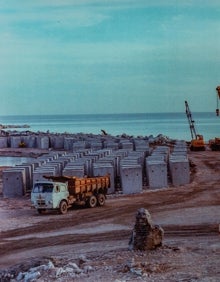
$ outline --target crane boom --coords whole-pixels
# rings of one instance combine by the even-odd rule
[[[195,121],[192,119],[192,115],[187,101],[185,101],[186,113],[188,119],[191,135],[192,139],[197,139],[197,135],[196,130],[194,124]]]
[[[196,133],[195,125],[194,124],[194,120],[192,119],[192,115],[187,101],[185,101],[186,113],[188,119],[191,135],[192,138],[191,142],[190,149],[196,151],[201,150],[205,150],[205,143],[202,135]]]
[[[218,86],[216,87],[217,97],[217,105],[216,112],[216,116],[219,116],[219,106],[220,92],[220,86]]]

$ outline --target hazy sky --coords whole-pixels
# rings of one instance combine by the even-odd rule
[[[184,101],[188,100],[190,107],[192,111],[215,111],[216,105],[215,87],[220,84],[220,0],[215,0],[178,0],[74,0],[0,0],[0,98],[0,115],[17,114],[52,114],[119,113],[172,112],[180,112],[185,111]]]

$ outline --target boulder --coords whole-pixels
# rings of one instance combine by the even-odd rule
[[[153,225],[153,224],[150,213],[146,209],[142,208],[139,208],[136,214],[136,221],[133,229],[132,232],[129,243],[129,249],[132,250],[142,250],[142,251],[155,249],[160,246],[162,246],[162,243],[164,235],[164,230],[158,225]]]

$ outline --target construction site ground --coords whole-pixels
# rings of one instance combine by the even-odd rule
[[[13,278],[17,276],[19,272],[26,272],[32,267],[42,265],[49,261],[53,263],[54,269],[42,271],[39,277],[31,281],[169,281],[220,281],[220,235],[219,231],[220,217],[220,153],[208,150],[199,152],[188,152],[191,165],[191,183],[183,186],[165,188],[161,189],[145,189],[141,194],[129,195],[108,195],[105,206],[92,208],[86,208],[80,207],[69,210],[67,214],[61,216],[57,211],[49,212],[39,215],[36,210],[31,209],[30,195],[14,199],[6,199],[0,196],[0,273],[4,273]],[[128,242],[134,225],[136,210],[142,207],[150,212],[154,224],[159,224],[165,231],[163,246],[155,250],[147,251],[132,251],[128,249]],[[75,263],[82,271],[72,273],[66,266]],[[2,188],[2,177],[0,185]]]

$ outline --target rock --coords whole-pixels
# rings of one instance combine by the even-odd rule
[[[153,226],[152,220],[150,214],[147,209],[141,208],[137,210],[136,216],[136,220],[135,224],[129,243],[129,249],[132,250],[142,250],[142,251],[155,249],[156,248],[162,245],[162,241],[164,236],[164,232],[162,228],[158,225]]]
[[[94,271],[94,268],[92,266],[88,265],[83,268],[84,273],[88,273]]]
[[[72,271],[77,274],[80,274],[82,272],[82,268],[81,270],[76,263],[74,263],[70,262],[68,265],[69,268],[72,268]]]

